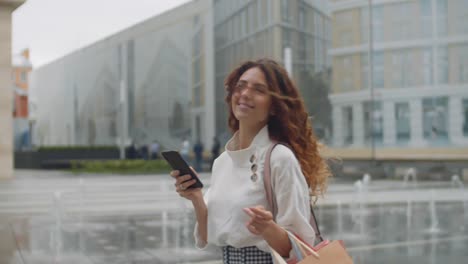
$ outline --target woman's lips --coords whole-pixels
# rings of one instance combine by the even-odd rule
[[[239,106],[242,108],[252,108],[254,107],[250,105],[245,103],[238,103],[238,107]]]

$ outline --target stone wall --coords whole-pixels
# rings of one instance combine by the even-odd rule
[[[0,129],[0,179],[7,179],[13,177],[13,134],[12,99],[13,95],[11,77],[11,14],[13,10],[24,2],[23,0],[0,0]]]

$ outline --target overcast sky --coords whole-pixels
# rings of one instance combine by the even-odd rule
[[[22,49],[29,48],[31,53],[32,66],[37,67],[61,57],[79,48],[87,45],[144,20],[180,5],[191,0],[28,0],[13,13],[12,51],[13,55],[19,54]]]

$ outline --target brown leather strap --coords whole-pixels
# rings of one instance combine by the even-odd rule
[[[277,145],[282,143],[273,142],[267,151],[265,159],[264,170],[264,184],[266,193],[266,197],[272,211],[274,218],[276,218],[277,212],[277,205],[276,200],[274,197],[274,190],[273,185],[271,179],[271,165],[270,167],[271,154],[273,150]],[[309,221],[313,228],[314,229],[316,238],[321,242],[323,241],[315,215],[312,205],[310,204],[311,217]]]
[[[271,168],[270,164],[271,154],[274,147],[280,143],[274,142],[273,142],[267,151],[265,159],[264,170],[264,184],[266,193],[266,197],[272,211],[273,216],[276,217],[277,212],[277,208],[276,199],[274,199],[273,195],[273,185],[271,181]]]

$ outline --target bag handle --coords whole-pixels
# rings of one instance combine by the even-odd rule
[[[316,258],[316,259],[320,259],[319,253],[314,250],[288,231],[286,230],[289,239],[291,243],[292,248],[298,261],[299,262],[308,256],[312,256]],[[287,263],[283,257],[270,246],[270,250],[275,263],[280,264],[287,264]]]
[[[272,212],[275,217],[277,213],[277,206],[276,199],[274,199],[273,186],[271,180],[271,169],[270,162],[271,154],[273,150],[277,145],[282,143],[273,142],[267,151],[265,159],[264,170],[264,184],[266,193],[266,197],[268,201],[272,211]],[[321,242],[323,241],[316,218],[314,212],[312,205],[310,205],[311,217],[309,221],[313,228],[314,229],[316,238]]]

